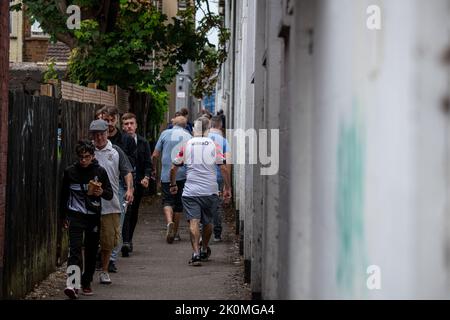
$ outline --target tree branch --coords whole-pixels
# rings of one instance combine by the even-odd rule
[[[56,5],[58,9],[61,14],[62,15],[66,15],[67,13],[66,14],[67,9],[67,5],[66,0],[56,0]]]
[[[208,1],[205,1],[207,7],[207,11],[210,16],[212,14],[210,10],[209,3]]]
[[[101,1],[100,6],[96,13],[95,12],[95,17],[101,16],[99,15],[103,12],[105,3],[106,2],[102,2]]]
[[[111,0],[104,0],[103,4],[103,9],[100,16],[101,22],[102,20],[101,31],[103,33],[105,33],[108,28],[109,12],[111,4]]]
[[[202,11],[206,18],[207,14],[204,10],[202,6],[202,1],[200,0],[196,0],[198,8]]]
[[[119,12],[120,10],[120,4],[119,0],[110,0],[109,7],[107,13],[107,27],[106,32],[110,32],[114,30]]]
[[[119,0],[104,0],[97,14],[96,18],[99,23],[100,32],[105,33],[113,31],[116,23],[118,14],[120,9],[120,4]]]
[[[66,44],[70,49],[74,49],[77,45],[77,43],[75,39],[71,36],[67,34],[57,33],[55,36],[57,40]]]

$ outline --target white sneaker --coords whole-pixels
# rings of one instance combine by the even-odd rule
[[[108,273],[106,272],[101,272],[99,275],[99,280],[100,284],[111,284],[112,282]]]
[[[166,236],[166,240],[169,244],[173,243],[175,235],[174,232],[175,231],[174,228],[175,226],[173,222],[170,222],[167,226]]]

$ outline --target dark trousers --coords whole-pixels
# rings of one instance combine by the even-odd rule
[[[138,213],[140,204],[143,194],[144,189],[140,183],[137,183],[134,193],[134,198],[133,202],[127,209],[123,225],[122,232],[123,243],[131,243],[133,239],[134,231],[137,224],[138,218]]]
[[[223,194],[221,194],[219,198],[219,200],[217,208],[214,212],[213,215],[213,221],[214,227],[213,231],[216,238],[221,238],[222,231],[222,227],[223,207]],[[223,193],[224,182],[223,180],[219,180],[218,183],[219,192]]]
[[[68,266],[73,265],[78,265],[82,271],[81,284],[84,287],[89,287],[93,279],[93,276],[95,272],[95,268],[97,249],[99,245],[100,225],[100,216],[92,215],[87,215],[80,213],[70,212],[68,216],[69,224],[69,253]],[[84,273],[83,268],[82,248],[84,244]]]

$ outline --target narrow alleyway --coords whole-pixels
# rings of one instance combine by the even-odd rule
[[[227,210],[224,226],[223,242],[211,244],[212,253],[209,261],[204,263],[202,267],[193,267],[188,264],[191,252],[187,223],[183,221],[180,232],[181,241],[170,245],[165,242],[165,223],[159,196],[143,200],[138,226],[135,232],[134,251],[129,258],[119,258],[117,265],[119,272],[115,274],[111,273],[112,285],[98,285],[98,272],[94,275],[93,290],[95,295],[91,297],[85,297],[80,295],[80,299],[117,300],[159,300],[206,300],[251,299],[249,286],[243,283],[243,263],[240,257],[233,224],[234,220],[233,211]],[[63,292],[65,284],[64,268],[60,268],[26,297],[29,299],[67,299]]]

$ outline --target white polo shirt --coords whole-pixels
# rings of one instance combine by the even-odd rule
[[[112,187],[113,191],[113,199],[109,201],[102,199],[102,215],[121,212],[121,202],[119,199],[119,178],[121,174],[124,176],[130,172],[132,172],[131,166],[128,161],[128,167],[126,162],[128,160],[125,154],[119,147],[115,146],[114,147],[109,139],[107,144],[104,148],[100,150],[96,148],[95,153],[95,157],[99,163],[106,171]],[[123,153],[122,155],[119,153]]]

